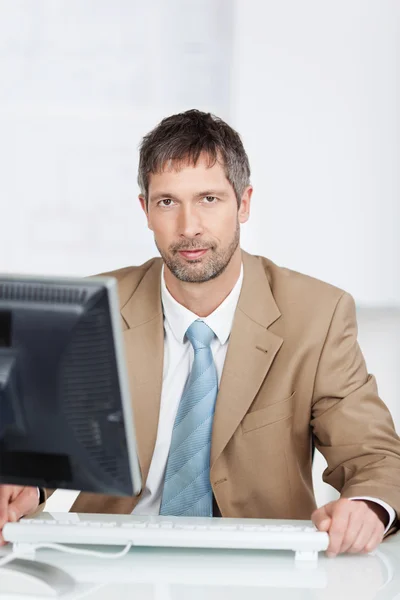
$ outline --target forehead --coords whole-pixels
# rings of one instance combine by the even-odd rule
[[[171,187],[178,188],[195,188],[199,186],[203,189],[205,185],[209,186],[227,187],[231,187],[226,175],[224,166],[221,160],[212,161],[208,155],[202,154],[194,165],[192,161],[184,160],[167,161],[160,172],[149,174],[149,194],[155,193],[161,188]]]

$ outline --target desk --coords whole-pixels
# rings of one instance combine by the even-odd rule
[[[400,600],[400,534],[391,537],[382,544],[375,555],[347,555],[329,559],[321,553],[317,564],[296,564],[292,552],[134,548],[124,557],[114,560],[108,560],[72,555],[46,549],[38,550],[36,560],[60,568],[75,579],[76,585],[62,596],[63,600],[76,600],[83,597],[94,600],[204,600],[276,600]],[[19,597],[38,598],[51,597],[39,594],[39,590],[14,572],[20,578]],[[10,594],[2,593],[2,578],[0,570],[0,600],[11,599]],[[0,556],[10,550],[6,547],[0,550]],[[95,550],[105,550],[98,546]]]

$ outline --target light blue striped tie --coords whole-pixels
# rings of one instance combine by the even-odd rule
[[[215,336],[214,332],[203,321],[197,320],[188,328],[186,335],[194,349],[194,359],[192,368],[180,402],[174,425],[171,444],[168,458],[160,513],[161,515],[212,516],[212,490],[210,482],[210,453],[212,424],[218,388],[218,378],[210,347],[210,343]]]

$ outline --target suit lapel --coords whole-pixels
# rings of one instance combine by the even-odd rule
[[[282,338],[268,331],[268,327],[278,319],[281,315],[273,297],[267,275],[258,258],[243,252],[244,279],[231,333],[217,400],[213,425],[211,452],[211,467],[213,466],[251,405],[283,342]]]
[[[128,301],[120,311],[128,327],[124,332],[126,359],[135,418],[139,459],[142,471],[143,485],[146,481],[156,441],[162,385],[164,344],[164,334],[160,284],[162,262],[160,258],[151,266]]]

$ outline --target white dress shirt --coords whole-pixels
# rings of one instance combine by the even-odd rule
[[[164,480],[173,427],[179,404],[185,384],[190,372],[194,358],[194,349],[185,334],[189,326],[199,317],[179,303],[172,297],[165,284],[163,267],[161,275],[161,295],[164,317],[164,354],[163,379],[157,437],[148,475],[142,495],[132,513],[136,515],[159,515]],[[207,317],[201,318],[214,332],[216,336],[211,343],[211,349],[218,376],[218,384],[220,382],[228,345],[229,338],[243,280],[243,265],[239,277],[232,291],[216,310]],[[394,509],[382,500],[370,497],[357,497],[352,500],[361,499],[374,501],[382,506],[388,511],[389,521],[385,531],[389,529],[396,516]]]
[[[141,498],[132,513],[138,515],[159,515],[164,479],[174,423],[185,384],[190,372],[194,358],[194,351],[192,345],[185,336],[188,327],[199,317],[176,301],[169,292],[165,284],[164,273],[162,269],[161,280],[161,293],[164,317],[164,356],[163,379],[157,437],[154,451],[146,483]],[[220,382],[234,316],[241,289],[243,278],[243,265],[239,278],[229,295],[211,315],[202,319],[214,332],[216,336],[211,343],[211,349],[218,376],[218,385]]]

